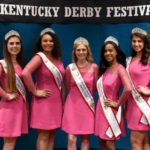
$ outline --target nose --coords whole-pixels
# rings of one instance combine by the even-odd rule
[[[110,53],[110,51],[106,51],[106,53],[104,54],[109,55]]]
[[[136,47],[139,43],[137,42],[135,42]]]

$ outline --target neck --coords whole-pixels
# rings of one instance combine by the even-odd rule
[[[78,60],[77,63],[78,66],[85,66],[87,64],[87,60],[86,59],[84,60]]]
[[[12,62],[17,62],[16,58],[17,56],[16,55],[12,55],[11,58]]]
[[[141,58],[142,56],[142,51],[141,51],[137,53],[136,56],[137,57]]]
[[[113,60],[115,61],[109,63],[109,66],[112,67],[118,64],[117,60]]]
[[[51,53],[52,52],[48,52],[44,51],[43,52],[48,58],[52,59],[53,57]]]

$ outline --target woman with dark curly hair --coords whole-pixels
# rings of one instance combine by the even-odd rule
[[[127,70],[132,86],[132,94],[129,98],[126,105],[127,109],[126,117],[127,121],[127,127],[132,130],[131,131],[131,142],[132,150],[149,150],[148,137],[148,130],[150,130],[150,95],[149,91],[150,75],[150,60],[149,56],[150,52],[149,48],[150,44],[150,39],[148,34],[145,30],[135,27],[132,31],[131,35],[132,47],[132,57],[127,58]]]
[[[122,136],[125,136],[125,128],[122,114],[121,113],[121,106],[125,101],[128,97],[131,91],[131,85],[126,72],[125,67],[125,56],[123,52],[121,50],[117,39],[111,36],[105,40],[101,50],[101,58],[99,70],[100,78],[97,83],[97,87],[99,98],[97,103],[96,114],[95,131],[95,135],[99,136],[101,148],[103,150],[115,150],[115,146],[114,141]],[[124,88],[122,93],[120,97],[119,98],[119,94],[122,84]]]
[[[61,49],[59,41],[54,31],[50,28],[47,28],[42,31],[41,30],[40,36],[35,45],[35,47],[33,53],[34,57],[32,59],[27,65],[23,71],[23,77],[26,84],[28,88],[32,93],[33,95],[31,103],[31,107],[30,124],[31,128],[33,128],[38,129],[37,150],[51,150],[53,149],[55,133],[57,128],[61,127],[62,111],[62,105],[65,99],[65,93],[63,85],[63,77],[65,72],[61,58]],[[36,85],[34,83],[31,76],[34,71],[35,73],[36,81]]]

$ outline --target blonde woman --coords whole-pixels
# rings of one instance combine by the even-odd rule
[[[64,109],[64,112],[62,124],[62,130],[63,130],[68,133],[68,150],[76,150],[77,148],[76,143],[77,139],[77,135],[81,135],[81,150],[88,150],[89,148],[89,140],[90,134],[94,133],[94,122],[95,106],[93,96],[92,94],[95,89],[96,82],[98,73],[98,66],[94,63],[91,62],[93,61],[89,43],[85,38],[81,37],[78,37],[74,42],[73,51],[72,53],[73,63],[68,66],[66,70],[66,74],[65,77],[68,94]]]

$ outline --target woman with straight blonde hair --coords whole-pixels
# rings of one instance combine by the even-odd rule
[[[94,63],[91,62],[93,61],[90,47],[88,42],[85,38],[81,37],[78,37],[74,42],[73,51],[72,53],[73,63],[68,66],[66,70],[65,80],[68,93],[67,99],[65,104],[62,125],[62,130],[63,130],[68,133],[68,150],[76,150],[77,148],[76,143],[77,139],[77,135],[81,135],[81,150],[88,150],[89,148],[89,140],[90,134],[94,133],[94,122],[95,106],[94,99],[92,93],[96,90],[95,85],[97,79],[98,71],[98,66]]]

